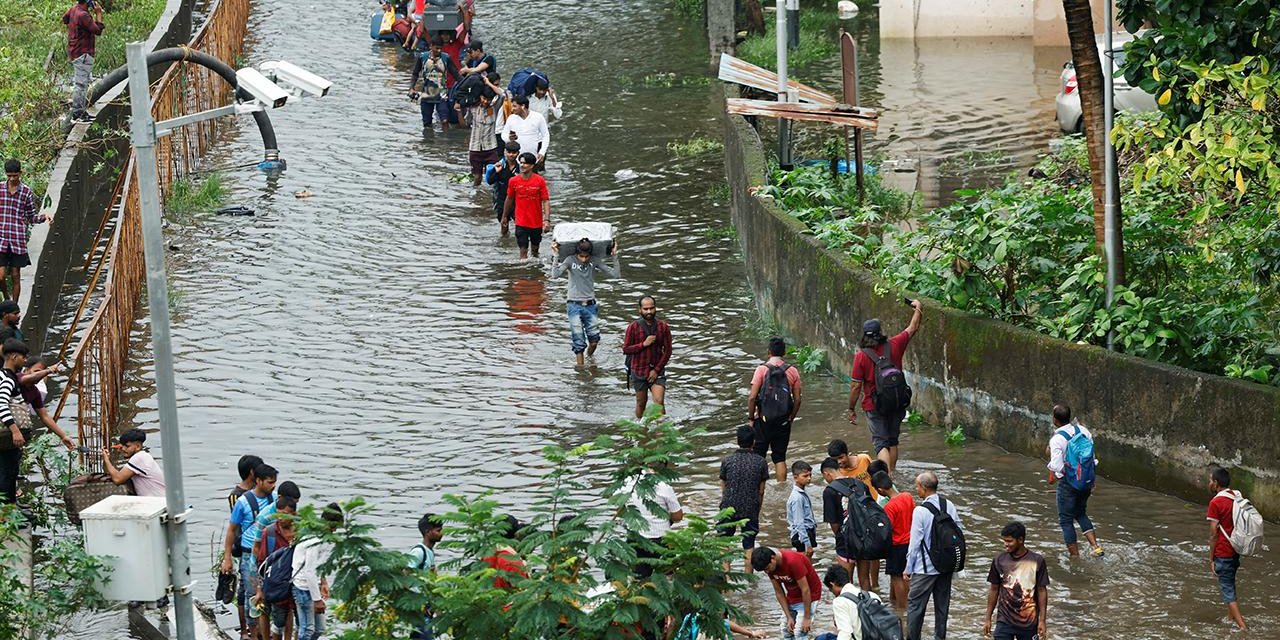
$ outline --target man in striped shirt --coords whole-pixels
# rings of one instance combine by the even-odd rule
[[[28,430],[21,429],[18,419],[11,408],[11,403],[17,403],[26,412],[18,381],[17,372],[24,364],[29,352],[27,346],[19,340],[11,339],[5,341],[0,349],[3,354],[3,368],[0,372],[0,423],[4,432],[0,438],[0,503],[16,504],[17,482],[23,447],[31,434]]]
[[[29,225],[52,220],[44,215],[36,213],[36,199],[32,189],[21,182],[21,163],[16,159],[10,159],[5,162],[6,183],[0,193],[0,292],[5,277],[12,277],[11,299],[18,300],[21,286],[20,269],[31,264],[27,248]]]

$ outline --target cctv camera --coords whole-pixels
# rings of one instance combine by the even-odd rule
[[[278,108],[284,105],[289,97],[288,93],[254,68],[243,68],[236,71],[238,87],[247,91],[258,101],[272,108]]]
[[[261,72],[273,77],[276,82],[302,93],[318,97],[326,96],[333,83],[328,80],[286,61],[270,61],[260,65]]]

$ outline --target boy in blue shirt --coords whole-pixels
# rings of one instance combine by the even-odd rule
[[[238,608],[244,612],[247,628],[251,628],[256,624],[251,607],[247,606],[249,596],[257,591],[257,573],[253,555],[253,546],[259,532],[255,526],[257,518],[262,511],[275,502],[273,494],[278,474],[276,469],[264,463],[257,466],[254,471],[255,484],[254,489],[241,495],[233,507],[230,522],[224,536],[224,550],[221,571],[227,573],[231,572],[233,559],[238,559],[241,579],[238,588]]]
[[[816,544],[816,525],[811,500],[806,490],[812,479],[812,467],[807,462],[797,460],[790,469],[795,483],[786,504],[786,512],[791,540],[794,549],[805,554],[807,558],[812,558]]]

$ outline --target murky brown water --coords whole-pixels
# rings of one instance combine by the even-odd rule
[[[290,170],[275,184],[244,170],[228,174],[233,202],[256,207],[256,217],[201,216],[171,225],[171,277],[178,302],[173,324],[188,498],[198,510],[191,529],[193,568],[211,566],[210,548],[225,525],[225,497],[241,453],[259,453],[302,487],[305,501],[321,502],[364,494],[377,504],[381,538],[389,545],[409,547],[421,512],[441,508],[442,494],[498,489],[517,514],[537,487],[543,443],[582,443],[633,406],[621,380],[620,337],[638,293],[654,293],[676,336],[668,399],[670,414],[721,435],[706,438],[681,490],[689,510],[715,511],[717,459],[733,450],[730,431],[741,420],[748,373],[764,348],[737,243],[720,232],[729,224],[724,200],[710,195],[723,180],[719,158],[672,160],[667,143],[720,133],[715,87],[646,87],[642,77],[663,71],[694,78],[706,71],[704,45],[695,24],[677,21],[658,2],[539,2],[533,19],[526,4],[483,4],[478,23],[504,74],[533,61],[548,72],[566,104],[566,118],[552,125],[551,180],[554,219],[607,220],[620,227],[624,278],[600,286],[604,340],[593,372],[574,371],[563,314],[564,283],[546,279],[542,265],[518,262],[513,241],[499,239],[487,196],[448,178],[467,171],[464,134],[421,135],[416,108],[405,99],[410,59],[368,41],[364,5],[255,5],[252,62],[282,57],[335,80],[332,95],[271,114]],[[952,638],[977,638],[985,599],[985,559],[997,551],[999,527],[1013,517],[1029,524],[1031,548],[1047,553],[1052,577],[1050,627],[1053,638],[1217,638],[1227,633],[1206,559],[1202,505],[1104,481],[1091,509],[1109,556],[1103,561],[1068,562],[1061,553],[1052,499],[1039,462],[980,443],[948,448],[937,431],[925,429],[905,435],[901,477],[927,467],[940,473],[945,491],[960,505],[975,559],[953,598]],[[939,190],[1001,174],[1007,167],[960,168],[935,159],[1000,149],[1025,160],[1055,129],[1041,80],[1061,61],[993,43],[923,45],[913,52],[878,44],[873,30],[863,35],[868,101],[887,110],[874,146],[895,154],[929,154]],[[843,422],[846,388],[834,379],[810,376],[804,411],[793,432],[793,458],[818,463],[833,436],[865,447],[866,435]],[[1280,636],[1280,559],[1274,554],[1246,562],[1239,579],[1244,611],[1259,638]],[[777,545],[786,539],[783,505],[789,488],[769,486],[762,543]],[[259,144],[250,125],[234,136],[211,163],[231,166],[259,159]],[[149,366],[131,374],[138,423],[155,428]],[[771,592],[762,584],[743,603],[766,624],[777,619]],[[121,616],[100,623],[126,638]],[[640,176],[620,183],[613,175],[626,168]],[[101,630],[83,628],[78,638],[103,637]],[[213,583],[205,580],[199,595],[210,598]],[[831,560],[828,537],[820,565]],[[139,337],[138,359],[149,353]],[[158,435],[149,443],[163,456]]]

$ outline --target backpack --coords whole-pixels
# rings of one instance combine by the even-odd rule
[[[874,374],[875,390],[872,398],[876,411],[883,413],[906,409],[910,404],[912,392],[906,381],[904,372],[891,360],[891,344],[885,343],[883,355],[878,355],[869,348],[864,348],[863,352],[874,364]]]
[[[849,500],[846,519],[839,530],[850,558],[862,560],[875,560],[887,558],[892,546],[892,525],[885,511],[875,500],[860,480],[847,478],[831,483],[831,487]]]
[[[793,401],[787,371],[791,366],[785,363],[781,365],[774,365],[766,364],[767,372],[757,396],[757,403],[760,408],[759,416],[766,424],[783,422],[789,417],[793,408]]]
[[[633,354],[627,354],[624,359],[625,373],[625,378],[627,381],[627,388],[631,389],[632,363]],[[649,324],[640,320],[634,321],[640,325],[645,338],[656,334],[658,324],[657,321],[654,322],[653,331],[650,331]]]
[[[871,597],[865,592],[861,591],[856,595],[843,592],[838,596],[856,603],[861,629],[861,640],[903,640],[901,619],[881,601]]]
[[[293,581],[293,570],[292,565],[295,546],[291,545],[274,550],[261,564],[258,569],[262,581],[261,585],[264,601],[273,604],[288,601],[292,597]]]
[[[1066,429],[1059,429],[1056,433],[1063,436],[1067,441],[1065,452],[1065,463],[1068,468],[1063,478],[1070,486],[1079,491],[1085,491],[1090,489],[1094,486],[1096,479],[1096,463],[1094,453],[1094,445],[1092,439],[1081,430],[1078,425],[1073,424],[1075,431],[1074,435],[1069,435]]]
[[[420,560],[416,568],[416,569],[420,571],[428,568],[427,558],[434,553],[423,544],[419,543],[413,547],[413,550],[421,549],[423,554],[422,560]]]
[[[925,501],[922,505],[933,514],[932,530],[928,544],[923,545],[922,552],[926,552],[935,569],[941,574],[955,573],[964,569],[967,556],[967,548],[963,532],[946,509],[947,501],[939,495],[939,507]]]
[[[1226,490],[1219,492],[1219,496],[1225,495],[1233,500],[1232,520],[1233,528],[1231,534],[1227,535],[1224,528],[1220,524],[1219,529],[1228,540],[1234,550],[1241,555],[1248,556],[1256,555],[1261,551],[1264,524],[1263,519],[1248,499],[1244,498],[1240,493]]]
[[[549,84],[549,79],[546,73],[540,70],[530,67],[524,67],[519,69],[513,74],[508,86],[509,93],[514,97],[533,95],[539,79]]]
[[[452,101],[456,103],[460,108],[465,109],[473,106],[479,103],[480,97],[482,92],[486,87],[483,80],[479,74],[471,74],[464,77],[452,86],[451,93]]]

